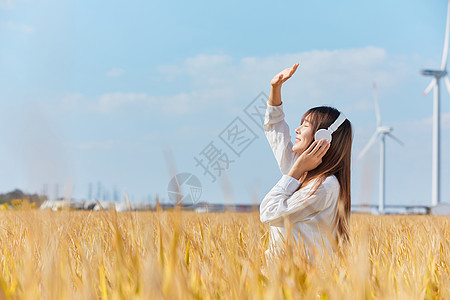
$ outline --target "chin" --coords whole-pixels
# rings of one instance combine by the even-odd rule
[[[298,153],[298,154],[302,154],[304,151],[304,149],[298,149],[298,148],[294,146],[293,148],[292,146],[292,151]]]
[[[303,142],[299,142],[299,143],[294,144],[292,148],[292,151],[298,153],[298,154],[302,154],[307,148],[308,150],[309,144],[306,144],[306,146]]]

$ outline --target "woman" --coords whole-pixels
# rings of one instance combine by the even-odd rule
[[[327,249],[330,253],[336,250],[336,246],[348,240],[348,223],[350,215],[351,200],[350,189],[350,174],[352,135],[351,123],[336,109],[322,106],[310,109],[304,115],[301,121],[301,125],[295,130],[296,136],[295,145],[291,143],[289,128],[285,121],[281,99],[281,85],[294,74],[299,64],[294,64],[292,68],[287,68],[275,76],[271,82],[272,86],[265,117],[264,126],[265,133],[282,173],[282,177],[264,198],[260,206],[260,218],[263,223],[270,225],[270,246],[266,254],[279,254],[286,237],[292,233],[296,243],[305,251],[307,256],[311,258],[314,251],[318,250],[323,254],[323,249]],[[319,129],[328,129],[332,124],[333,130],[331,142],[323,139],[315,140],[314,136]],[[336,126],[336,122],[346,119],[342,123]]]

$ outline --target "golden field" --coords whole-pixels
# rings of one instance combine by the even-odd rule
[[[259,222],[259,213],[201,213],[174,211],[117,213],[113,211],[90,212],[68,211],[53,212],[30,209],[13,211],[0,211],[0,299],[299,299],[450,299],[450,218],[433,216],[386,216],[352,215],[352,226],[351,242],[344,255],[317,259],[313,264],[304,259],[294,244],[288,244],[285,255],[277,261],[267,262],[264,253],[268,246],[268,228]]]

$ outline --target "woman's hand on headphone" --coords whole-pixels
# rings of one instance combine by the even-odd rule
[[[289,68],[287,68],[276,75],[274,77],[271,81],[272,88],[273,87],[281,87],[282,84],[294,74],[299,65],[300,64],[294,64],[293,67]]]
[[[326,140],[322,140],[318,141],[314,141],[297,159],[290,171],[288,175],[295,178],[299,180],[303,177],[304,178],[305,173],[316,168],[322,163],[322,159],[330,147],[330,143]]]

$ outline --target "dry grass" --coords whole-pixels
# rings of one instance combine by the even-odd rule
[[[267,228],[259,222],[259,213],[244,214],[224,213],[197,214],[190,212],[143,212],[137,213],[49,211],[28,210],[0,212],[0,298],[7,299],[189,299],[374,299],[450,299],[450,218],[423,216],[352,216],[352,243],[344,257],[324,257],[311,264],[300,255],[294,247],[288,249],[284,257],[266,267],[264,252],[268,245]]]

